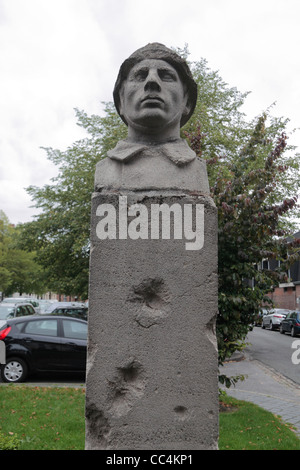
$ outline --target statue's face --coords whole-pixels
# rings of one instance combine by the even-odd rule
[[[187,109],[187,101],[188,97],[183,84],[175,68],[165,61],[156,59],[145,59],[134,66],[130,71],[127,78],[123,83],[120,94],[120,112],[125,118],[128,124],[128,127],[139,128],[152,133],[159,132],[164,128],[175,127],[180,129],[180,122],[182,115]]]

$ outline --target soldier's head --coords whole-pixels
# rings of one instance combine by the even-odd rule
[[[116,108],[121,118],[129,128],[141,134],[154,135],[158,133],[163,136],[178,135],[180,129],[189,119],[193,113],[197,99],[197,85],[193,79],[191,72],[186,62],[178,54],[159,43],[151,43],[135,52],[127,59],[123,63],[120,68],[113,94]]]

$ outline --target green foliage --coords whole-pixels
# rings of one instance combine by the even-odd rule
[[[202,138],[201,145],[201,157],[209,159],[222,155],[226,155],[227,160],[234,158],[241,144],[250,133],[249,125],[245,120],[245,116],[241,109],[244,103],[248,93],[241,93],[235,88],[229,88],[219,75],[217,71],[212,71],[208,68],[206,59],[203,59],[198,62],[192,63],[190,65],[194,78],[198,85],[198,99],[196,108],[192,117],[183,129],[183,136],[187,130],[190,134],[197,134],[200,125]]]
[[[11,275],[9,271],[5,265],[5,262],[7,258],[8,246],[8,242],[10,234],[10,228],[8,219],[4,212],[1,209],[0,214],[0,292],[4,292],[8,289],[12,282]]]
[[[7,436],[3,434],[0,431],[0,450],[18,450],[18,449],[20,445],[20,441],[17,436],[13,435],[9,435]]]
[[[36,256],[35,252],[28,252],[23,250],[18,247],[18,229],[11,225],[6,215],[0,210],[0,291],[7,296],[15,292],[24,293],[43,293],[46,288],[44,282],[44,271],[40,265],[36,262]]]
[[[38,253],[40,263],[48,270],[47,284],[52,291],[69,295],[77,295],[85,300],[88,296],[89,254],[89,240],[91,196],[93,191],[95,167],[97,162],[106,155],[106,151],[117,143],[120,137],[125,136],[126,126],[121,121],[113,109],[112,104],[106,104],[104,109],[105,117],[94,115],[90,117],[82,111],[76,110],[79,126],[87,130],[89,137],[77,142],[64,152],[50,148],[45,149],[49,159],[57,166],[59,171],[58,176],[52,179],[52,183],[41,188],[33,186],[29,187],[28,191],[35,203],[37,208],[41,209],[41,214],[37,216],[35,221],[24,224],[21,228],[19,243],[22,249],[30,250],[33,246]]]
[[[247,123],[242,108],[249,93],[241,93],[235,88],[228,87],[216,71],[212,71],[208,68],[206,59],[190,64],[194,77],[198,84],[198,102],[193,116],[182,130],[182,136],[186,138],[199,157],[204,158],[209,165],[208,172],[210,185],[214,186],[216,180],[227,179],[231,177],[230,165],[234,166],[244,173],[246,166],[248,173],[256,169],[264,167],[265,160],[273,148],[278,136],[285,134],[289,120],[281,117],[275,117],[270,114],[273,105],[261,116],[256,117],[253,121]],[[277,164],[278,172],[272,189],[269,193],[269,203],[281,202],[283,198],[291,198],[298,193],[300,164],[299,154],[295,154],[295,147],[286,143],[285,150],[277,156]],[[295,219],[299,218],[299,207],[294,207],[293,214]],[[295,230],[295,226],[290,225],[286,217],[284,224]]]
[[[224,163],[225,170],[220,165],[219,172],[211,184],[211,193],[218,210],[218,263],[219,285],[219,313],[217,321],[217,332],[220,364],[243,346],[243,342],[263,304],[271,302],[267,295],[273,288],[286,279],[286,272],[289,266],[300,257],[300,240],[287,241],[288,230],[284,228],[282,217],[291,212],[297,205],[297,196],[290,198],[286,197],[279,203],[275,203],[279,196],[275,191],[277,182],[281,180],[281,174],[287,171],[288,167],[281,164],[282,157],[287,147],[287,137],[283,132],[271,141],[271,133],[266,128],[266,114],[260,118],[248,139],[240,148],[239,155]],[[198,135],[186,133],[195,151],[201,153],[202,134],[198,127]],[[272,259],[280,261],[280,267],[274,270],[261,270],[261,262],[265,259]],[[214,164],[212,159],[207,170]]]

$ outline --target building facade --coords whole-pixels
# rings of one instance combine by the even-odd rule
[[[269,295],[273,302],[276,308],[283,308],[293,310],[300,310],[300,262],[299,260],[292,265],[287,274],[288,278],[288,282],[280,284]],[[273,269],[278,266],[278,261],[270,260],[272,261],[263,261],[263,268],[266,267],[270,269]],[[300,231],[293,236],[298,239],[300,238]],[[264,266],[264,263],[268,263],[268,266]]]

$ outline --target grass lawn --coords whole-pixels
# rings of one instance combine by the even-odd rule
[[[222,408],[229,410],[220,413],[219,440],[219,450],[300,450],[300,440],[295,433],[292,426],[283,422],[280,418],[252,403],[237,400],[228,396],[224,395],[221,399]]]
[[[21,385],[0,386],[0,432],[5,436],[17,437],[20,442],[18,449],[23,450],[79,450],[84,449],[85,433],[84,411],[85,395],[85,389],[41,387],[32,387]]]
[[[85,423],[84,416],[85,388],[30,387],[25,385],[9,385],[0,387],[0,449],[1,447],[1,437],[15,439],[20,450],[83,450],[85,438]],[[251,403],[238,401],[222,394],[222,409],[227,410],[220,413],[220,429],[219,450],[300,450],[300,441],[290,427],[272,414]]]

